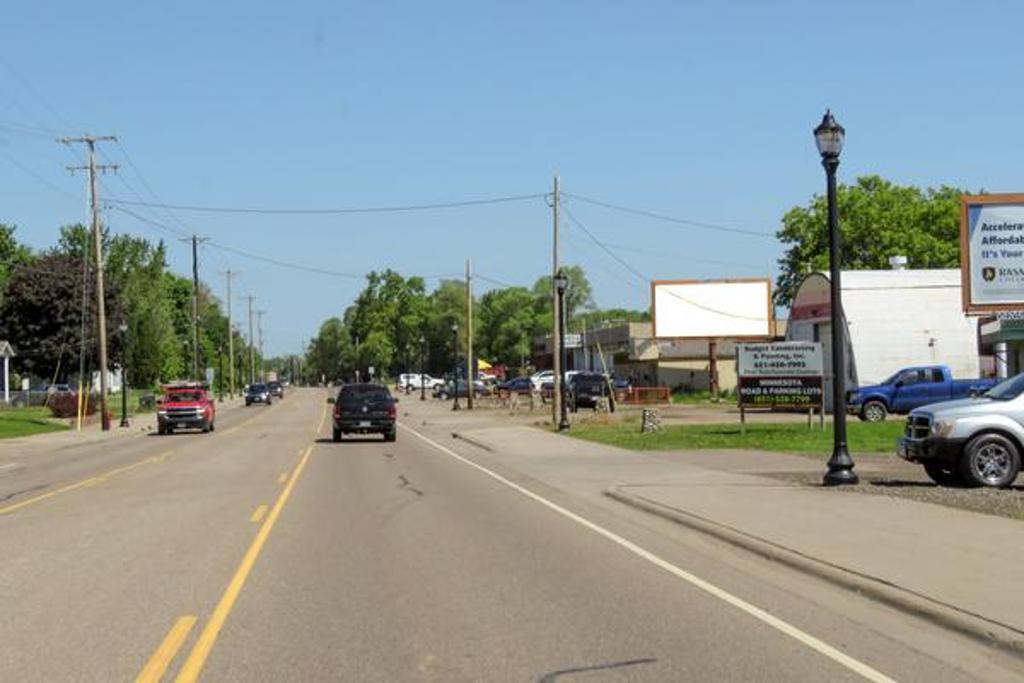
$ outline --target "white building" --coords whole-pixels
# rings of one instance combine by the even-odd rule
[[[846,271],[842,272],[842,301],[845,314],[847,346],[847,384],[849,388],[880,382],[907,365],[944,364],[950,367],[955,377],[978,377],[982,372],[977,319],[965,316],[962,310],[960,270],[895,270]],[[821,341],[824,349],[826,404],[831,394],[830,372],[831,368],[830,281],[826,273],[812,273],[801,283],[791,307],[787,339],[794,341]]]

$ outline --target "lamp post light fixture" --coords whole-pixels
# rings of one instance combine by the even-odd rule
[[[558,426],[558,431],[564,431],[570,428],[567,410],[567,389],[564,379],[564,374],[567,368],[566,329],[566,306],[565,297],[568,286],[568,278],[560,268],[553,278],[557,294],[559,329],[556,351],[559,355],[561,377],[555,378],[559,393],[560,413],[560,418]]]
[[[424,336],[421,336],[419,340],[420,346],[420,373],[421,395],[420,397],[421,401],[425,401],[425,377],[424,373],[425,369],[425,358],[426,340]]]
[[[457,323],[452,323],[451,328],[453,336],[453,404],[452,410],[456,411],[460,410],[458,391],[458,371],[459,367],[458,358],[458,334],[459,328]]]
[[[827,110],[821,122],[814,130],[815,141],[827,176],[827,193],[830,269],[830,310],[832,374],[833,450],[827,465],[828,469],[823,478],[823,484],[827,486],[858,484],[859,479],[854,470],[855,463],[848,452],[846,422],[846,398],[845,327],[841,296],[841,248],[838,218],[836,175],[846,131]]]
[[[122,399],[122,414],[120,423],[120,427],[127,429],[130,425],[127,414],[127,395],[128,391],[127,374],[127,360],[128,356],[127,349],[127,336],[128,326],[125,322],[121,322],[118,329],[122,337],[121,387]]]

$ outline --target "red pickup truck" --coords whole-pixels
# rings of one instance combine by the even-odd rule
[[[204,434],[215,430],[215,405],[205,385],[198,383],[184,383],[166,384],[163,388],[164,394],[159,404],[158,415],[158,434],[163,435],[170,434],[179,429],[200,429]]]

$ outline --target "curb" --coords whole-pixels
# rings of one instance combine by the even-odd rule
[[[493,453],[494,449],[489,445],[466,436],[458,432],[451,432],[452,438],[464,441],[469,444],[485,451]]]
[[[886,580],[842,567],[699,516],[670,507],[624,490],[630,485],[617,485],[604,491],[604,495],[621,503],[698,531],[769,560],[824,580],[911,615],[924,618],[946,629],[1000,649],[1016,657],[1024,659],[1024,632],[1007,625],[961,609],[907,589]]]

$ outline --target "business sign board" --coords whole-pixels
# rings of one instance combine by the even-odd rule
[[[720,338],[758,340],[770,339],[773,335],[773,309],[770,278],[710,281],[689,281],[677,280],[652,282],[652,309],[653,333],[655,338],[713,339]]]
[[[961,275],[963,308],[967,315],[989,314],[1024,307],[1024,194],[994,194],[961,197]]]
[[[816,342],[782,342],[758,344],[741,344],[737,346],[738,399],[741,408],[767,407],[816,408],[822,406],[823,390],[823,357],[821,344]]]

